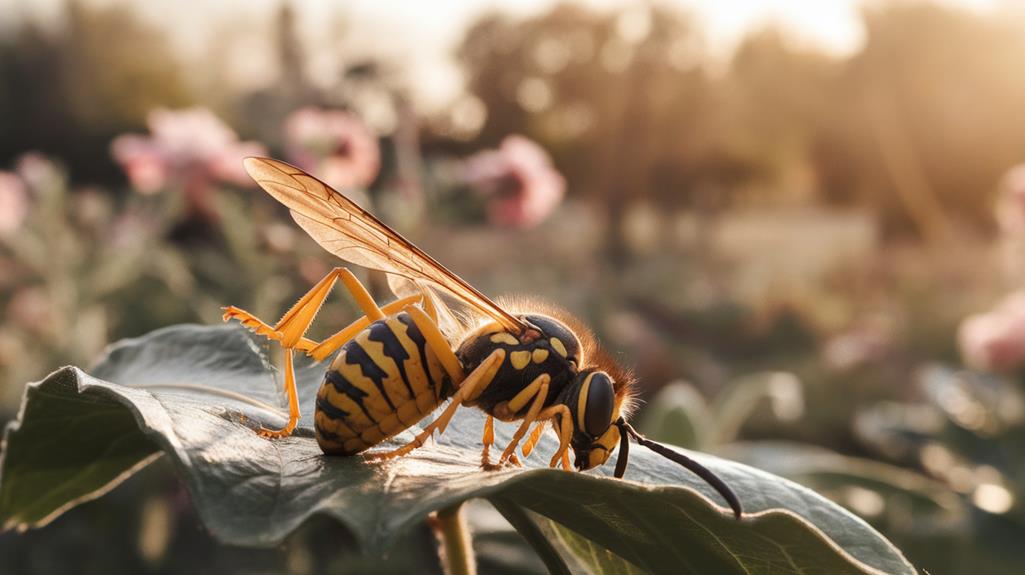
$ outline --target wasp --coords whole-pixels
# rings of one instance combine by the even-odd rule
[[[482,440],[484,462],[494,441],[494,420],[520,423],[498,464],[518,463],[515,452],[521,441],[523,457],[528,456],[548,424],[554,428],[560,443],[549,464],[570,470],[569,449],[573,451],[575,468],[582,471],[603,465],[619,445],[614,477],[623,477],[627,467],[629,438],[697,474],[721,494],[739,519],[742,512],[738,498],[722,480],[696,461],[642,436],[627,421],[635,378],[602,350],[593,334],[579,321],[559,308],[528,299],[493,301],[342,194],[298,168],[272,158],[245,158],[244,169],[263,189],[287,207],[296,223],[327,251],[352,264],[384,272],[397,300],[380,307],[350,269],[337,266],[287,311],[274,326],[237,307],[225,307],[224,320],[236,319],[249,329],[284,347],[284,375],[290,415],[282,429],[259,428],[259,434],[269,438],[289,437],[300,417],[293,361],[295,352],[302,352],[320,362],[334,356],[318,391],[315,406],[315,437],[324,454],[350,456],[361,453],[415,425],[447,401],[449,405],[410,442],[393,450],[364,454],[368,459],[381,460],[402,456],[423,445],[436,431],[441,435],[459,407],[476,407],[487,413]],[[339,280],[365,315],[319,343],[304,336],[328,295]],[[461,304],[462,318],[445,300]]]

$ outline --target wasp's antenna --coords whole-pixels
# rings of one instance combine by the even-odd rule
[[[626,423],[624,418],[620,416],[616,423],[620,430],[620,445],[614,475],[617,478],[622,478],[625,473],[627,466],[629,454],[629,434],[625,428]]]
[[[737,519],[741,519],[742,509],[739,500],[732,490],[717,476],[713,472],[687,456],[674,451],[656,442],[649,440],[635,430],[631,425],[621,418],[617,423],[621,431],[625,431],[640,444],[670,460],[674,461],[700,477],[715,489],[728,503]],[[617,460],[616,476],[621,477],[620,464]],[[622,471],[625,471],[625,458],[621,454]],[[620,436],[625,437],[626,433]]]

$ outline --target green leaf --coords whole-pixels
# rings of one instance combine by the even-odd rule
[[[763,403],[768,402],[775,416],[782,420],[793,420],[800,416],[804,409],[804,399],[803,384],[792,374],[785,372],[764,372],[747,375],[731,382],[715,399],[710,408],[714,416],[710,419],[714,424],[714,437],[709,441],[708,445],[721,445],[734,441],[739,434],[740,429]]]
[[[715,431],[715,424],[708,404],[694,386],[681,382],[673,382],[663,387],[650,403],[641,422],[641,427],[646,435],[661,442],[667,442],[675,445],[689,448],[700,449],[708,443]]]
[[[119,404],[77,392],[73,379],[58,377],[52,385],[28,386],[18,424],[9,428],[4,444],[0,496],[0,515],[5,529],[22,525],[41,526],[76,504],[99,497],[160,455],[158,447],[141,432],[131,412]],[[87,450],[75,449],[80,445],[89,446]]]
[[[920,520],[927,517],[948,523],[960,522],[966,514],[965,501],[944,484],[907,469],[871,460],[847,456],[816,446],[788,442],[761,441],[746,443],[734,443],[721,448],[718,453],[798,482],[830,495],[837,501],[866,516],[873,517],[900,512],[903,522],[910,516]]]
[[[21,419],[8,428],[0,476],[0,519],[8,526],[28,527],[41,524],[76,501],[111,487],[159,451],[167,454],[186,482],[200,516],[213,535],[232,545],[274,545],[314,514],[328,514],[346,525],[369,554],[393,553],[397,538],[434,511],[471,498],[495,498],[544,517],[641,568],[655,572],[690,573],[915,573],[899,551],[863,521],[808,489],[755,469],[702,454],[692,454],[731,485],[745,505],[747,516],[736,522],[711,488],[675,464],[640,447],[633,448],[626,481],[611,479],[612,461],[597,473],[564,472],[543,467],[558,442],[545,435],[525,467],[482,472],[479,461],[483,414],[475,409],[462,409],[439,441],[391,462],[369,463],[359,458],[325,457],[320,453],[309,427],[314,396],[325,367],[301,361],[296,372],[305,415],[295,436],[272,442],[252,431],[259,423],[280,424],[280,415],[253,405],[248,398],[277,404],[278,391],[261,348],[245,331],[232,327],[177,326],[116,345],[90,375],[67,367],[28,389]],[[499,446],[511,437],[512,425],[496,428]]]

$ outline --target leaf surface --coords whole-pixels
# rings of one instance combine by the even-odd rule
[[[579,473],[548,469],[545,464],[558,445],[554,436],[544,436],[524,467],[485,472],[480,466],[480,442],[484,417],[477,409],[461,409],[440,440],[395,461],[368,463],[359,458],[323,457],[311,433],[312,404],[326,366],[299,361],[297,372],[303,417],[296,435],[282,440],[265,440],[252,431],[258,424],[279,425],[284,418],[270,410],[253,405],[249,398],[278,405],[278,389],[266,358],[267,347],[236,327],[175,326],[115,345],[90,374],[67,367],[28,388],[20,419],[7,429],[0,477],[0,518],[8,528],[42,525],[71,505],[109,489],[158,454],[166,453],[186,481],[201,518],[214,536],[233,545],[274,545],[314,514],[332,515],[348,527],[368,553],[393,553],[396,539],[434,511],[471,498],[491,498],[546,519],[540,530],[565,529],[571,532],[556,549],[601,548],[643,570],[662,573],[915,573],[901,553],[864,521],[804,487],[756,469],[698,453],[690,454],[725,480],[741,498],[747,515],[736,522],[712,488],[668,460],[635,445],[625,480],[612,480],[613,461],[597,472]],[[508,441],[515,426],[499,425],[496,432],[499,447]]]

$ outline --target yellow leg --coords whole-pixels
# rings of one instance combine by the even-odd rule
[[[372,321],[368,316],[363,316],[338,332],[319,343],[314,342],[310,348],[302,350],[317,361],[322,361],[332,355],[346,343],[369,326]],[[424,296],[414,295],[391,302],[379,309],[386,316],[390,316],[413,304],[421,302]]]
[[[529,427],[537,418],[547,397],[550,378],[549,374],[540,374],[527,388],[534,387],[536,383],[538,386],[533,397],[533,402],[524,417],[523,421],[515,433],[511,441],[504,451],[499,462],[501,464],[509,460],[514,454],[517,446]],[[519,398],[519,394],[515,399]]]
[[[455,385],[460,385],[464,375],[461,363],[451,348],[451,344],[447,341],[435,323],[426,312],[415,306],[407,306],[405,309],[426,339],[428,345],[434,352]]]
[[[307,330],[336,281],[340,279],[364,313],[373,320],[381,319],[383,315],[367,291],[353,274],[347,268],[339,267],[334,269],[287,311],[278,323],[274,326],[275,330],[281,333],[281,340],[283,347],[295,347],[300,338]]]
[[[551,459],[550,463],[550,467],[555,467],[561,458],[564,469],[569,469],[568,449],[573,432],[572,421],[572,416],[568,407],[564,405],[560,404],[546,409],[539,415],[539,418],[550,419],[554,421],[560,441],[559,447]]]
[[[404,455],[423,445],[436,429],[441,433],[443,433],[457,409],[463,405],[463,401],[478,389],[483,389],[492,382],[497,367],[505,360],[505,351],[501,349],[495,349],[472,373],[467,376],[462,385],[453,396],[449,404],[440,416],[424,428],[422,432],[416,436],[412,442],[392,451],[366,454],[365,458],[371,460],[389,459]]]
[[[550,380],[550,376],[545,379],[543,373],[524,388],[511,399],[495,406],[494,413],[501,421],[511,421],[515,419],[517,414],[537,395],[542,386],[547,384]]]
[[[296,426],[300,413],[298,403],[293,361],[293,350],[297,348],[302,349],[312,349],[315,344],[303,336],[308,329],[337,279],[341,279],[369,318],[383,318],[382,312],[353,274],[344,268],[336,268],[319,282],[286,312],[279,322],[272,327],[239,308],[227,307],[222,318],[226,321],[237,317],[246,327],[272,340],[277,340],[285,350],[285,386],[289,404],[289,420],[285,427],[279,430],[260,429],[259,433],[267,437],[287,437]]]
[[[486,419],[482,442],[486,446],[491,446],[494,442],[494,417],[490,415]]]
[[[570,412],[567,406],[560,404],[546,408],[538,414],[537,423],[534,430],[522,447],[522,453],[524,457],[529,456],[542,434],[546,425],[551,421],[560,438],[560,445],[550,462],[550,467],[555,467],[558,461],[567,450],[572,434],[572,429]]]
[[[248,312],[234,306],[226,306],[222,317],[223,321],[228,321],[232,319],[237,319],[242,325],[258,335],[262,335],[273,341],[280,341],[283,335],[273,327],[263,322]],[[303,337],[295,344],[294,349],[305,351],[314,347],[318,343]]]
[[[285,353],[284,369],[285,373],[285,386],[288,397],[289,407],[289,417],[288,421],[284,427],[278,430],[274,430],[262,427],[257,431],[261,436],[271,438],[288,437],[292,432],[296,426],[300,416],[293,362],[293,350],[286,348]]]
[[[478,386],[477,389],[469,390],[461,404],[468,407],[476,405],[476,401],[487,386]],[[489,382],[494,379],[502,364],[502,360],[492,364],[488,369],[484,377]],[[504,349],[503,351],[503,360],[504,358]],[[461,385],[465,385],[465,382]]]
[[[539,417],[539,421],[535,425],[534,429],[522,446],[521,452],[524,457],[528,457],[539,440],[547,423]]]
[[[383,319],[385,316],[368,291],[356,277],[347,268],[335,268],[339,275],[339,277],[365,315],[371,322]]]
[[[494,442],[494,417],[488,414],[485,424],[482,440],[483,448],[481,456],[482,466],[486,467],[490,465],[490,449]]]
[[[303,350],[311,349],[317,344],[303,337],[336,281],[341,279],[365,314],[373,321],[384,317],[382,312],[359,281],[349,270],[340,267],[334,269],[293,305],[272,328],[251,314],[233,306],[225,307],[224,320],[237,319],[245,326],[259,335],[263,335],[269,339],[281,342],[282,347]]]

